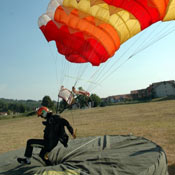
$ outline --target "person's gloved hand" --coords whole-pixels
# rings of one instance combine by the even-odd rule
[[[75,138],[76,140],[76,135],[75,134],[72,135],[74,140]]]
[[[76,140],[76,135],[77,129],[74,130],[76,131],[74,131],[72,136],[74,140],[75,138]]]

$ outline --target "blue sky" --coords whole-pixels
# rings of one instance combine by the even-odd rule
[[[101,97],[106,97],[110,95],[126,94],[133,90],[145,88],[155,82],[170,80],[175,80],[175,54],[174,50],[175,32],[170,31],[175,30],[175,26],[174,22],[168,23],[159,23],[153,26],[142,34],[140,34],[135,37],[121,46],[120,50],[106,63],[97,68],[93,67],[89,64],[79,65],[75,65],[67,62],[64,57],[58,54],[54,43],[48,43],[44,37],[37,24],[39,16],[46,12],[47,6],[50,0],[32,0],[28,1],[20,0],[15,1],[11,0],[1,0],[0,5],[0,19],[1,23],[0,28],[0,98],[17,99],[26,99],[41,100],[45,95],[49,95],[52,99],[57,100],[59,88],[62,84],[69,89],[75,84],[77,77],[81,80],[77,81],[76,87],[82,86],[83,88],[88,90],[92,93],[95,93]],[[165,38],[163,36],[169,33]],[[131,59],[127,59],[132,55]]]

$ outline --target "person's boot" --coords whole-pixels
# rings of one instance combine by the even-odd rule
[[[44,155],[40,153],[39,156],[44,162],[46,165],[47,166],[49,166],[53,164],[49,161],[48,157],[48,153],[45,153]]]
[[[32,163],[26,158],[17,158],[17,160],[19,163],[24,165],[27,164],[28,165]]]
[[[51,166],[53,164],[48,160],[43,159],[44,163],[45,161],[46,166]]]

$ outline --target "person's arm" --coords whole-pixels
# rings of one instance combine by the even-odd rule
[[[86,91],[79,90],[80,95],[81,94],[89,97],[90,95],[90,93]]]
[[[62,118],[62,120],[64,124],[64,126],[66,126],[69,132],[70,132],[74,139],[76,138],[76,135],[73,128],[70,124],[66,119]]]
[[[82,90],[78,90],[78,91],[74,88],[76,87],[72,87],[72,91],[77,95],[84,95],[89,97],[90,95],[90,93],[86,91]]]

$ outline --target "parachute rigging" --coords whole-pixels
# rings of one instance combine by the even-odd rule
[[[175,30],[172,22],[164,25],[165,21],[171,21],[175,19],[175,15],[174,11],[175,5],[175,0],[141,0],[143,1],[135,0],[120,0],[116,1],[106,0],[101,1],[97,0],[51,0],[49,4],[47,12],[39,18],[39,26],[48,41],[55,40],[58,52],[64,55],[66,59],[62,58],[58,58],[59,65],[61,73],[60,80],[60,85],[71,81],[65,82],[66,76],[61,75],[74,75],[78,77],[75,81],[76,87],[81,78],[85,76],[88,81],[96,82],[96,84],[89,84],[89,87],[84,89],[91,91],[97,88],[97,84],[101,84],[129,60],[134,56],[152,45],[159,40]],[[127,46],[126,42],[128,39],[135,41],[129,45],[129,48],[124,48]],[[140,41],[141,36],[140,33],[145,36],[139,46],[135,45]],[[148,31],[152,27],[154,23],[156,27],[151,31],[151,35]],[[117,51],[115,58],[109,59],[111,57],[115,54],[115,51]],[[100,64],[100,66],[95,68],[90,65],[91,64],[96,66]],[[162,30],[159,26],[163,26]]]

